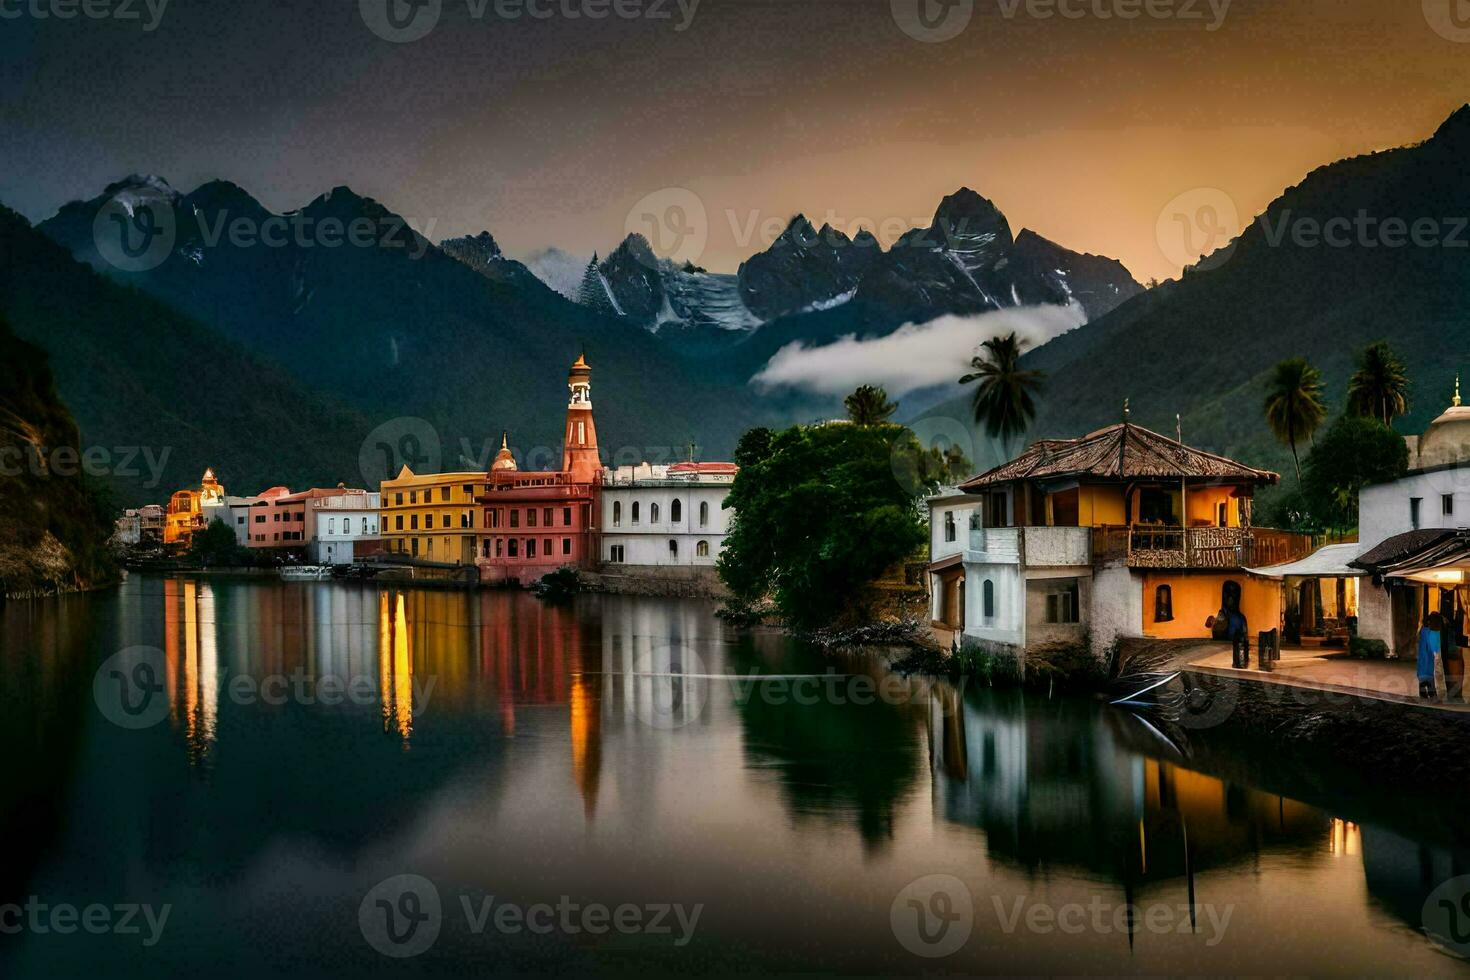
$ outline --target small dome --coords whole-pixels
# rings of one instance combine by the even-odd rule
[[[1462,406],[1457,379],[1456,392],[1452,406],[1432,422],[1418,442],[1417,458],[1414,462],[1415,467],[1421,469],[1464,464],[1470,461],[1470,406]]]
[[[502,446],[491,465],[491,472],[506,472],[518,470],[518,465],[508,447],[508,434],[503,432],[502,441]]]

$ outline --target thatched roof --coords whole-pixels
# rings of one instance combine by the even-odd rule
[[[1035,443],[1015,459],[966,482],[960,488],[970,492],[1018,480],[1086,479],[1118,482],[1155,479],[1176,481],[1182,478],[1209,482],[1268,484],[1279,483],[1279,474],[1253,468],[1218,455],[1198,450],[1127,421],[1073,440],[1045,440]]]

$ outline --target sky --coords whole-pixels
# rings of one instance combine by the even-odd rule
[[[298,207],[338,184],[380,200],[433,240],[488,229],[513,256],[553,245],[578,255],[609,251],[630,229],[648,233],[657,251],[723,272],[766,246],[796,212],[850,233],[867,226],[886,241],[930,219],[941,197],[967,185],[997,203],[1017,232],[1027,227],[1071,249],[1119,257],[1139,280],[1176,277],[1200,239],[1184,226],[1203,215],[1231,232],[1313,168],[1342,157],[1422,140],[1470,96],[1470,8],[1460,0],[414,0],[165,0],[0,0],[0,201],[35,221],[131,172],[160,174],[184,192],[211,178],[232,179],[278,212]]]

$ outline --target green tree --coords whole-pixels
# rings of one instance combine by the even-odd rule
[[[1036,414],[1035,396],[1041,391],[1046,376],[1041,371],[1021,368],[1020,360],[1028,343],[1013,332],[1007,336],[991,338],[983,343],[984,353],[973,358],[971,364],[973,371],[960,379],[961,384],[978,383],[973,402],[976,422],[984,425],[988,434],[1008,448],[1012,441],[1028,429]]]
[[[1391,428],[1394,419],[1407,413],[1410,382],[1404,364],[1386,342],[1378,342],[1365,349],[1359,356],[1357,369],[1350,379],[1348,393],[1348,409],[1351,414],[1378,419]]]
[[[233,565],[239,563],[242,550],[237,541],[234,531],[221,520],[215,519],[206,528],[193,534],[188,553],[190,557],[196,559],[203,565]]]
[[[895,476],[893,458],[926,458],[928,454],[907,430],[894,426],[819,425],[794,427],[778,433],[747,433],[736,456],[742,465],[726,503],[735,513],[719,566],[720,575],[736,596],[750,603],[770,595],[787,621],[799,628],[821,627],[849,613],[860,614],[865,589],[891,566],[913,554],[928,538],[918,505],[922,495],[935,488],[932,480],[916,486]]]
[[[1337,419],[1308,456],[1301,497],[1316,524],[1329,530],[1346,531],[1357,527],[1359,495],[1363,487],[1400,478],[1408,466],[1408,450],[1404,439],[1376,418],[1348,415]]]
[[[1276,438],[1291,448],[1299,483],[1302,478],[1302,469],[1298,448],[1299,441],[1304,438],[1311,439],[1326,417],[1326,409],[1322,399],[1322,379],[1319,371],[1303,358],[1293,358],[1280,362],[1275,368],[1270,381],[1264,409],[1267,423]]]
[[[898,411],[898,405],[889,400],[885,388],[878,386],[862,385],[844,399],[844,405],[848,418],[853,424],[861,426],[874,426],[886,423]]]

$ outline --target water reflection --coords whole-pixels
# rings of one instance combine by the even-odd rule
[[[1470,868],[1456,823],[1421,819],[1436,802],[1402,800],[1358,807],[1323,804],[1321,787],[1276,764],[1271,752],[1161,757],[1125,716],[1090,702],[893,677],[870,656],[831,661],[775,633],[734,631],[699,603],[589,596],[554,606],[517,593],[392,590],[354,586],[135,579],[117,594],[0,609],[0,718],[18,751],[14,775],[0,791],[4,829],[37,843],[0,877],[5,893],[143,893],[190,908],[162,964],[197,969],[224,956],[256,970],[303,968],[299,950],[328,949],[348,976],[382,967],[355,935],[352,914],[365,886],[407,870],[481,893],[708,902],[700,964],[911,973],[926,966],[893,942],[887,906],[918,875],[944,871],[964,879],[987,914],[991,898],[1237,905],[1238,924],[1221,947],[1203,947],[1196,935],[1140,938],[1007,935],[983,921],[967,954],[942,965],[963,972],[1067,971],[1081,961],[1100,971],[1302,972],[1315,964],[1312,943],[1344,946],[1362,972],[1455,967],[1419,936],[1422,905],[1433,888]],[[108,654],[134,644],[161,648],[170,715],[154,729],[126,733],[105,722],[91,701],[91,672]],[[609,949],[585,940],[516,950],[521,968],[643,967],[657,950]],[[127,973],[133,962],[67,946],[61,972]],[[495,957],[450,933],[436,954],[480,963]],[[45,965],[58,951],[38,944],[23,966]],[[693,961],[670,959],[656,963],[675,972]]]

